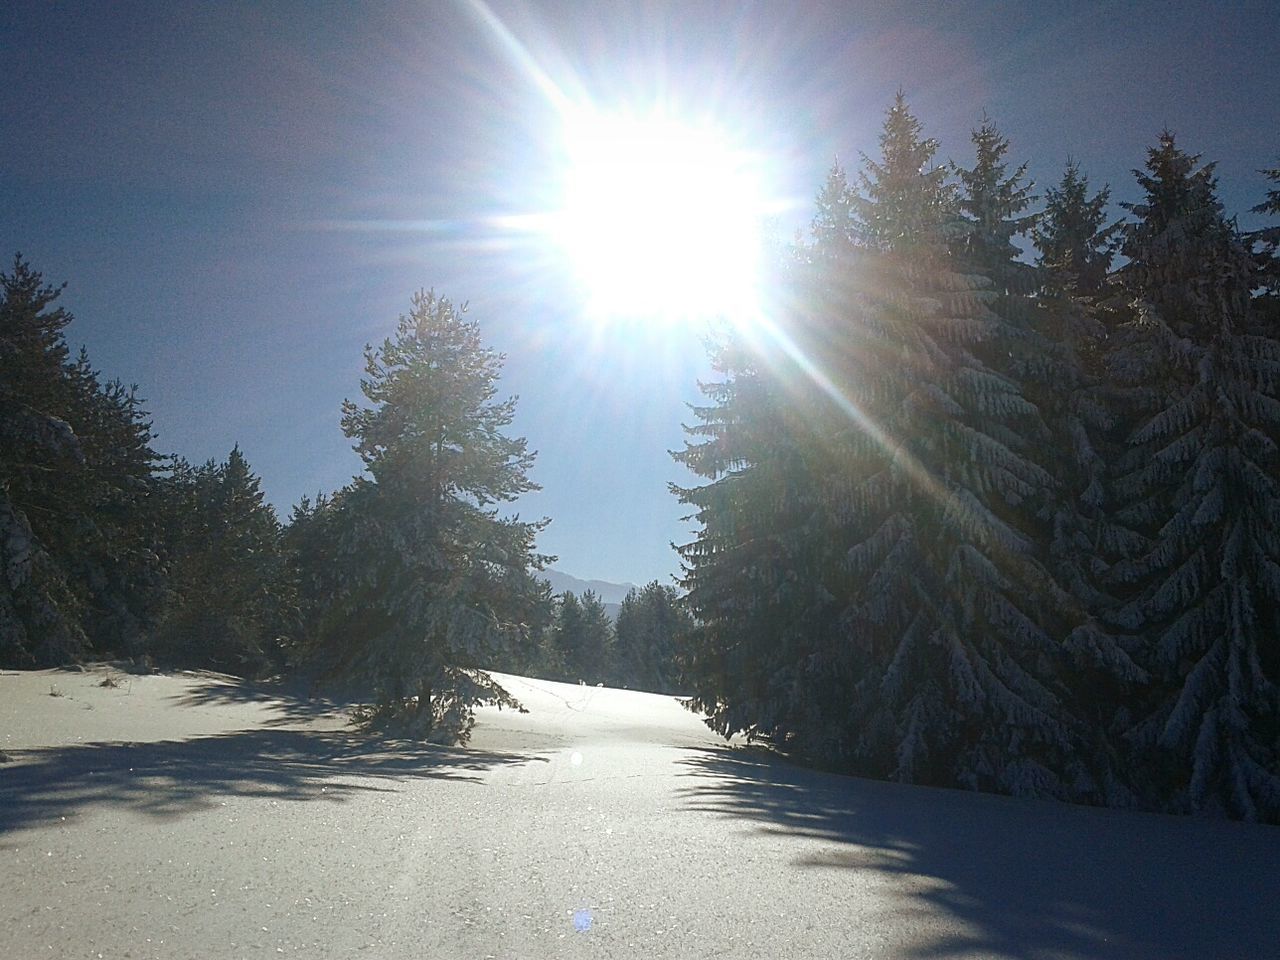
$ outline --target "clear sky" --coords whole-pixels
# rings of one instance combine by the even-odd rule
[[[1166,126],[1185,148],[1218,160],[1222,197],[1246,226],[1265,189],[1255,170],[1280,160],[1280,3],[1261,2],[736,2],[431,2],[10,2],[0,6],[0,257],[21,251],[49,280],[70,282],[63,301],[78,317],[69,334],[107,375],[139,384],[157,426],[159,448],[200,462],[240,444],[283,517],[302,494],[341,487],[360,467],[338,425],[341,399],[358,395],[362,345],[386,337],[415,289],[427,287],[470,306],[490,345],[508,355],[503,386],[521,397],[516,428],[540,454],[533,476],[544,488],[518,506],[522,516],[553,519],[539,545],[576,576],[642,582],[677,572],[670,543],[690,538],[667,482],[691,482],[666,453],[682,444],[681,424],[706,369],[700,329],[593,323],[565,265],[521,225],[555,202],[560,146],[558,115],[547,86],[604,108],[661,103],[730,128],[766,168],[784,235],[808,221],[810,201],[834,157],[855,168],[859,151],[874,152],[882,114],[899,88],[942,148],[940,158],[969,161],[968,131],[988,112],[1040,185],[1056,181],[1069,155],[1120,201],[1135,195],[1131,170]]]

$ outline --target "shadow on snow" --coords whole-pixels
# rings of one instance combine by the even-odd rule
[[[832,883],[843,870],[873,871],[908,881],[896,885],[904,897],[954,918],[966,932],[915,945],[915,956],[1087,957],[1148,958],[1232,958],[1273,956],[1280,941],[1280,827],[1132,813],[863,780],[794,767],[762,750],[720,748],[703,751],[684,761],[697,781],[680,792],[690,808],[743,822],[754,835],[793,838],[788,864],[831,873]]]
[[[270,710],[272,715],[257,722],[265,726],[284,726],[303,720],[338,716],[359,698],[327,698],[310,695],[306,682],[298,680],[253,682],[228,675],[210,674],[191,684],[184,693],[170,697],[170,701],[180,707],[227,706],[260,705]]]
[[[0,834],[75,815],[90,808],[121,807],[164,819],[207,809],[235,796],[278,800],[343,802],[362,794],[394,791],[397,783],[416,777],[478,782],[480,773],[500,765],[528,762],[536,757],[470,749],[455,749],[402,740],[374,739],[355,731],[252,729],[184,739],[137,743],[105,742],[20,751],[13,762],[0,768]]]

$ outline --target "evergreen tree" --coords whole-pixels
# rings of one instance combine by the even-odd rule
[[[1139,658],[1153,679],[1135,710],[1132,740],[1149,757],[1148,778],[1165,797],[1171,791],[1193,810],[1221,810],[1246,819],[1280,820],[1280,620],[1280,485],[1277,481],[1275,436],[1280,425],[1280,343],[1255,331],[1253,291],[1261,284],[1261,264],[1217,200],[1214,167],[1182,151],[1167,132],[1149,152],[1145,172],[1135,172],[1144,198],[1126,206],[1135,219],[1124,228],[1120,281],[1134,301],[1136,315],[1116,356],[1116,373],[1145,418],[1132,434],[1116,486],[1124,502],[1119,518],[1145,538],[1144,545],[1116,567],[1116,575],[1132,589],[1123,613],[1145,642]]]
[[[1091,298],[1100,297],[1107,285],[1114,253],[1112,238],[1119,225],[1106,223],[1110,192],[1107,186],[1091,196],[1088,179],[1075,162],[1069,160],[1058,185],[1047,190],[1045,209],[1032,231],[1043,278],[1052,290],[1069,292]]]
[[[1264,291],[1256,303],[1255,315],[1259,332],[1269,336],[1280,336],[1280,222],[1258,230],[1247,237],[1258,247]],[[1265,200],[1252,208],[1252,212],[1280,218],[1280,166],[1261,171],[1266,179],[1279,185],[1268,191]],[[1272,437],[1279,442],[1280,437]]]
[[[1107,579],[1108,560],[1124,554],[1133,545],[1132,533],[1114,521],[1107,475],[1124,428],[1106,378],[1106,354],[1114,297],[1108,280],[1117,224],[1107,224],[1108,188],[1091,195],[1087,178],[1069,161],[1058,185],[1047,190],[1045,209],[1033,231],[1040,277],[1037,329],[1044,347],[1041,375],[1027,381],[1028,398],[1037,404],[1050,435],[1043,447],[1046,465],[1058,480],[1056,495],[1044,504],[1048,564],[1072,601],[1065,643],[1073,658],[1073,699],[1088,727],[1098,768],[1100,799],[1113,805],[1133,802],[1125,783],[1125,757],[1114,753],[1111,744],[1116,710],[1148,676],[1133,660],[1131,645],[1111,621],[1118,601]]]
[[[1037,559],[1035,542],[1021,529],[1026,506],[1046,496],[1053,481],[1032,458],[1026,438],[1038,426],[1036,412],[1011,377],[984,364],[1010,326],[995,310],[1002,294],[969,255],[956,256],[957,244],[976,229],[963,220],[943,170],[930,165],[936,149],[899,95],[885,122],[880,161],[866,160],[857,219],[879,288],[859,305],[861,324],[879,343],[845,382],[874,428],[848,435],[875,466],[856,482],[840,530],[854,589],[844,616],[849,638],[835,657],[851,680],[847,756],[855,767],[904,779],[1039,795],[1075,795],[1083,771],[1073,768],[1079,732],[1067,706],[1062,651],[1043,623],[1046,608],[1061,592]],[[1017,190],[1005,194],[1016,208]]]
[[[0,663],[15,666],[47,666],[68,662],[80,654],[88,643],[81,625],[84,595],[69,578],[64,562],[74,539],[68,515],[66,478],[75,476],[84,466],[84,450],[66,418],[72,405],[73,388],[68,373],[68,353],[62,333],[72,316],[55,302],[62,289],[49,286],[22,258],[16,256],[11,274],[0,274],[0,490]]]
[[[534,572],[548,559],[533,552],[534,537],[544,524],[499,517],[497,506],[537,487],[526,475],[534,460],[525,440],[505,436],[515,411],[515,400],[494,401],[502,357],[483,347],[478,327],[432,292],[415,294],[409,314],[400,318],[394,338],[366,351],[366,376],[360,384],[368,406],[344,402],[342,424],[369,472],[343,492],[338,531],[340,546],[339,579],[322,644],[338,651],[341,668],[372,683],[378,702],[375,719],[397,721],[415,734],[465,738],[477,702],[514,705],[514,700],[482,669],[509,660],[514,650],[528,644],[531,616],[542,596]]]
[[[282,663],[287,634],[296,621],[290,578],[281,542],[281,529],[273,508],[265,502],[258,480],[237,445],[222,464],[211,460],[196,469],[177,460],[169,484],[167,509],[170,538],[167,545],[168,599],[157,630],[156,654],[169,662],[252,674]]]
[[[1045,496],[1052,479],[1029,455],[1039,418],[1011,375],[985,364],[1016,326],[995,309],[1012,288],[1013,267],[998,291],[966,241],[977,227],[965,220],[945,171],[932,165],[935,150],[900,96],[886,120],[880,161],[866,159],[858,194],[840,198],[840,184],[830,180],[818,221],[827,237],[804,251],[782,304],[778,355],[732,344],[717,357],[726,379],[705,389],[712,398],[680,459],[711,483],[678,493],[698,509],[701,536],[683,550],[690,607],[699,622],[685,652],[696,706],[709,710],[713,727],[778,737],[820,762],[901,779],[1055,795],[1078,795],[1084,772],[1071,765],[1081,739],[1068,705],[1063,650],[1039,620],[1060,591],[1036,556],[1036,544],[1024,529],[1027,507]],[[993,162],[984,175],[1015,208],[1022,197]]]
[[[151,423],[134,386],[127,388],[117,379],[102,385],[83,348],[70,370],[75,396],[68,418],[85,455],[84,469],[76,474],[76,545],[68,561],[69,574],[86,587],[85,625],[90,643],[96,652],[136,655],[145,649],[164,594],[164,580],[157,549],[163,535],[157,505],[156,487],[161,458],[152,447]]]
[[[580,598],[570,591],[563,592],[557,607],[553,630],[553,645],[562,663],[562,679],[592,683],[603,682],[610,677],[613,647],[613,629],[602,602],[594,591],[585,590]]]
[[[0,536],[0,554],[6,574],[0,596],[0,661],[48,665],[68,662],[85,653],[135,653],[141,650],[160,599],[162,580],[155,548],[157,532],[149,502],[158,457],[151,448],[150,423],[134,390],[114,381],[103,385],[84,351],[71,361],[63,333],[72,316],[54,303],[61,291],[51,287],[19,257],[11,275],[2,275],[4,298],[0,308]]]
[[[1035,198],[1031,194],[1032,184],[1026,181],[1026,163],[1010,173],[1005,158],[1010,144],[990,120],[984,118],[984,123],[972,135],[976,155],[974,168],[966,169],[952,165],[959,180],[958,208],[968,221],[968,227],[959,238],[956,247],[962,259],[980,270],[999,298],[991,301],[998,317],[1025,329],[1030,326],[1029,294],[1035,289],[1037,275],[1035,269],[1019,259],[1022,254],[1014,239],[1030,234],[1038,216],[1025,213]],[[1007,341],[1012,333],[1004,331],[1003,341]]]
[[[575,593],[571,591],[564,591],[556,602],[555,615],[551,631],[551,647],[555,653],[548,660],[557,661],[560,668],[560,674],[556,679],[578,679],[582,676],[578,659],[578,651],[582,644],[582,636],[584,632],[584,620],[582,608]]]
[[[673,485],[671,489],[692,511],[701,528],[695,540],[680,547],[687,604],[697,623],[684,645],[683,658],[691,708],[706,714],[708,725],[726,737],[737,732],[786,739],[790,731],[812,728],[812,701],[798,692],[815,639],[834,622],[833,600],[823,581],[836,571],[815,472],[828,460],[815,438],[813,413],[822,404],[802,360],[811,351],[798,345],[789,353],[762,354],[741,333],[727,332],[711,344],[711,362],[721,379],[700,385],[709,402],[692,408],[699,422],[685,428],[690,438],[675,458],[708,483],[686,488]],[[789,329],[778,336],[796,342]]]
[[[856,246],[854,210],[855,195],[849,184],[847,174],[839,163],[835,163],[829,171],[815,201],[815,213],[810,226],[810,251],[817,256],[836,259],[850,255]]]
[[[329,611],[337,579],[337,555],[340,548],[337,532],[338,497],[331,498],[320,491],[314,500],[305,495],[293,506],[281,536],[281,546],[287,571],[285,576],[293,586],[296,598],[296,631],[286,654],[296,667],[313,658],[322,648],[321,639],[326,633],[324,622]]]
[[[673,588],[653,580],[641,590],[631,589],[623,599],[615,625],[617,659],[616,684],[653,692],[679,693],[681,675],[678,659],[693,626],[692,620]]]
[[[1252,212],[1280,216],[1280,166],[1261,170],[1262,175],[1269,181],[1279,185],[1269,190],[1264,200],[1252,208]],[[1256,232],[1252,237],[1268,246],[1270,254],[1274,257],[1280,244],[1280,226],[1271,226]]]
[[[692,707],[706,714],[710,727],[727,736],[740,731],[785,742],[799,738],[821,739],[821,730],[839,730],[844,719],[842,679],[824,668],[815,654],[838,625],[838,601],[844,580],[826,485],[832,476],[853,476],[859,468],[848,461],[849,447],[830,442],[856,420],[836,374],[858,350],[860,329],[832,306],[859,296],[860,275],[853,209],[856,200],[843,169],[834,166],[819,193],[808,243],[800,244],[776,266],[778,296],[763,338],[728,329],[710,343],[712,365],[720,379],[700,385],[708,401],[691,409],[699,422],[685,428],[690,440],[675,458],[708,482],[698,487],[671,487],[701,526],[696,540],[682,547],[684,603],[695,622],[681,645],[683,682]],[[807,749],[816,756],[823,751],[816,741]]]
[[[614,628],[602,601],[597,593],[589,589],[583,592],[580,602],[582,612],[583,630],[577,656],[581,677],[587,682],[604,683],[612,676],[614,668]]]
[[[524,670],[528,675],[548,680],[563,681],[568,679],[568,669],[563,652],[559,647],[553,614],[552,622],[535,635],[536,641],[531,663]],[[554,600],[552,606],[553,611],[557,609]]]

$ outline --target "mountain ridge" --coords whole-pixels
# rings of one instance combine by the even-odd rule
[[[554,593],[559,594],[568,591],[579,596],[587,590],[593,591],[607,607],[617,607],[631,589],[639,589],[638,585],[627,582],[621,583],[596,579],[586,580],[553,568],[549,568],[541,572],[540,577],[549,582]]]

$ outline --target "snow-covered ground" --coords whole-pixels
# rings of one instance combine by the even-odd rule
[[[426,957],[975,957],[1258,958],[1280,956],[1280,828],[1079,808],[864,781],[791,768],[758,751],[722,744],[671,697],[504,677],[529,713],[484,709],[468,748],[367,740],[345,726],[339,709],[212,674],[119,677],[119,686],[100,686],[108,671],[0,673],[0,918],[0,957]]]

